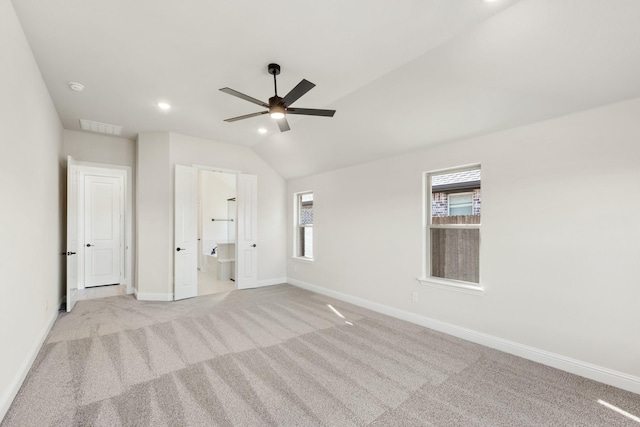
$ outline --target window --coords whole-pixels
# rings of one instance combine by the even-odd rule
[[[470,215],[472,214],[473,193],[463,193],[461,194],[448,194],[448,208],[449,216]]]
[[[425,208],[427,252],[425,263],[425,276],[432,278],[460,282],[467,282],[460,285],[478,287],[480,280],[479,269],[481,209],[481,175],[480,166],[475,167],[429,173],[425,177],[425,187],[427,204]]]
[[[313,192],[295,193],[295,207],[296,227],[294,248],[296,257],[308,259],[313,259]]]

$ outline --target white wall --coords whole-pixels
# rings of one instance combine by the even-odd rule
[[[123,138],[117,137],[70,130],[65,129],[63,132],[63,153],[64,157],[71,156],[77,161],[96,163],[107,165],[124,166],[131,168],[131,190],[132,209],[131,216],[132,220],[131,229],[132,236],[136,235],[135,221],[136,215],[135,209],[136,203],[136,145],[135,141]],[[132,238],[130,251],[136,255],[136,245],[135,238]],[[133,272],[135,272],[135,255],[131,267]]]
[[[174,166],[196,164],[234,170],[258,175],[258,282],[264,283],[284,280],[286,267],[285,258],[286,245],[285,210],[286,182],[249,148],[172,133],[141,133],[138,139],[138,241],[139,245],[138,266],[138,295],[169,295],[172,299],[173,289],[173,204]],[[143,241],[154,252],[144,256]]]
[[[288,183],[288,224],[294,223],[291,214],[294,191],[314,190],[314,263],[288,259],[288,278],[383,305],[630,375],[640,380],[640,341],[638,337],[640,321],[640,196],[640,99],[499,133],[431,147],[394,158],[293,180]],[[422,172],[475,163],[482,164],[481,282],[487,291],[481,296],[421,285],[415,279],[421,275],[422,257],[421,242]],[[288,255],[292,254],[292,225],[288,227]],[[411,303],[411,293],[418,292],[420,303]]]
[[[286,278],[286,265],[285,261],[286,245],[286,228],[285,223],[286,217],[285,204],[286,182],[263,160],[254,152],[250,148],[192,137],[171,132],[171,144],[172,186],[173,184],[173,168],[174,164],[189,165],[196,164],[236,170],[246,174],[258,175],[258,282],[277,281]]]
[[[10,1],[0,0],[0,68],[2,75],[0,82],[0,149],[3,154],[0,169],[0,295],[0,341],[2,347],[0,369],[0,419],[2,419],[56,316],[62,295],[63,258],[60,254],[64,249],[61,190],[64,186],[62,155],[62,127],[31,51]]]
[[[65,156],[70,155],[76,160],[90,162],[126,166],[131,167],[135,176],[136,156],[136,146],[135,141],[118,137],[68,130],[64,129],[64,134],[63,151]]]
[[[229,217],[228,209],[229,205],[228,199],[236,197],[236,177],[234,174],[218,173],[207,171],[200,171],[199,176],[200,176],[199,183],[200,201],[202,205],[202,241],[224,242],[230,239],[229,227],[234,227],[236,222],[218,221],[212,221],[211,218],[220,219],[234,219]]]
[[[172,190],[171,177],[169,173],[169,133],[143,133],[138,136],[137,146],[136,188],[136,276],[137,296],[141,299],[168,299],[167,295],[172,293],[172,270],[169,265],[173,263],[173,254],[172,250],[173,234],[170,219],[170,210],[172,206]]]

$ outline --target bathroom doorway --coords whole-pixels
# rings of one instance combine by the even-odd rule
[[[198,247],[197,280],[198,296],[231,291],[237,289],[235,281],[236,232],[237,222],[236,193],[236,174],[205,170],[198,170]]]
[[[228,170],[218,170],[197,165],[187,166],[175,164],[174,230],[174,299],[178,300],[198,296],[198,273],[210,267],[208,255],[217,255],[209,258],[218,258],[212,267],[221,267],[214,272],[217,280],[219,271],[222,279],[226,280],[226,268],[220,260],[229,264],[229,281],[233,282],[231,275],[233,270],[235,282],[235,289],[247,289],[256,287],[258,274],[257,221],[257,176]],[[211,238],[206,234],[206,224],[218,222],[215,214],[210,216],[203,210],[206,200],[199,201],[200,192],[207,197],[214,193],[207,190],[205,184],[198,186],[200,170],[229,173],[235,176],[237,196],[235,209],[231,208],[231,212],[234,218],[222,217],[220,223],[227,223],[226,232],[226,242],[224,236]],[[233,202],[233,198],[223,194],[217,196],[225,202],[227,217],[229,214],[229,206],[226,202]],[[224,254],[230,257],[219,256],[219,242],[228,247]],[[202,244],[206,241],[215,243],[216,253],[213,253],[213,246],[205,248]],[[218,289],[214,291],[225,292],[227,289]],[[201,295],[208,291],[202,288]],[[234,283],[227,283],[231,288]],[[199,254],[202,258],[199,265]],[[235,255],[229,254],[235,250]],[[232,223],[230,229],[228,223]]]

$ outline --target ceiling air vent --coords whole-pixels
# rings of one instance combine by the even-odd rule
[[[82,130],[111,135],[120,136],[122,133],[123,127],[121,126],[110,124],[93,121],[84,119],[80,119],[80,126]]]

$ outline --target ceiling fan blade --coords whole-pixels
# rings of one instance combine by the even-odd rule
[[[315,109],[299,108],[287,108],[286,113],[288,114],[307,115],[318,116],[333,117],[336,111],[336,110]]]
[[[290,128],[287,120],[285,119],[287,118],[282,118],[275,121],[277,122],[281,132],[285,132],[290,130]]]
[[[262,115],[267,114],[268,114],[268,111],[264,111],[262,112],[258,112],[232,118],[226,119],[223,121],[228,122],[233,122],[245,119]]]
[[[283,102],[285,106],[289,106],[314,87],[316,85],[304,79],[295,87],[283,98]]]
[[[219,89],[219,90],[225,93],[229,94],[261,106],[267,108],[269,108],[269,104],[234,90],[227,87]]]

